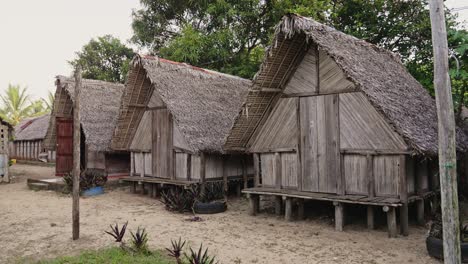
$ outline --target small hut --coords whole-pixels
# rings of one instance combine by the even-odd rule
[[[224,181],[226,185],[228,180],[240,180],[247,184],[248,175],[253,176],[252,160],[246,155],[231,155],[223,150],[223,146],[230,129],[246,95],[251,82],[244,79],[159,58],[147,56],[136,56],[132,61],[127,83],[121,103],[119,118],[112,141],[112,149],[131,152],[131,176],[122,180],[142,183],[151,186],[152,190],[162,184],[184,186],[211,181]]]
[[[20,160],[27,160],[53,162],[55,161],[55,151],[46,151],[43,144],[44,139],[46,135],[49,124],[50,114],[45,114],[45,115],[25,119],[14,127],[14,135],[13,142],[10,143],[10,157]]]
[[[277,212],[281,213],[282,199],[284,197],[286,220],[291,218],[293,201],[297,201],[298,215],[303,216],[304,199],[328,201],[335,205],[335,222],[337,230],[343,230],[345,206],[352,204],[367,205],[367,219],[369,228],[374,228],[374,211],[378,208],[386,212],[390,236],[396,236],[397,208],[403,235],[408,233],[408,204],[414,205],[419,221],[423,222],[425,201],[438,190],[437,165],[437,119],[435,101],[429,94],[408,72],[395,54],[307,18],[294,15],[284,17],[276,29],[273,41],[250,90],[242,111],[236,120],[225,146],[226,150],[234,150],[253,153],[257,186],[242,191],[251,196],[251,213],[255,214],[258,209],[259,195],[276,196]],[[457,136],[459,152],[466,152],[468,138],[459,128]]]
[[[115,177],[128,176],[129,170],[130,157],[128,153],[110,150],[110,142],[117,119],[121,97],[125,85],[100,81],[83,79],[80,102],[81,118],[81,169],[95,169],[103,171],[110,177]],[[75,82],[73,78],[69,78],[59,75],[56,79],[56,88],[55,99],[47,133],[45,141],[45,147],[49,150],[56,150],[56,176],[62,176],[72,171],[73,161],[73,106]]]

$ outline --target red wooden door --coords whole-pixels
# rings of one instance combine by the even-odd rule
[[[65,118],[57,118],[56,123],[56,145],[56,176],[63,176],[67,173],[71,172],[73,168],[73,120]]]

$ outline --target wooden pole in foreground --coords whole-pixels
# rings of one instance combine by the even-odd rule
[[[438,118],[439,163],[441,198],[441,205],[443,228],[443,236],[444,262],[450,264],[461,263],[460,246],[460,239],[457,186],[456,169],[456,137],[454,111],[449,74],[448,51],[448,45],[443,0],[430,0],[430,14],[432,30],[432,37],[434,56],[434,85],[435,89]]]
[[[81,75],[81,66],[77,66],[74,76],[75,78],[75,89],[73,115],[73,174],[72,213],[72,224],[73,240],[79,239],[80,228],[79,215],[79,194],[80,188],[79,184],[80,174],[80,141],[81,137],[80,132],[80,94],[82,78]]]

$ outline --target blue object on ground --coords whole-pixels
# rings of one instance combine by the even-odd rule
[[[95,186],[97,187],[93,187],[87,190],[83,191],[83,196],[93,196],[100,195],[104,193],[104,188],[101,186]]]

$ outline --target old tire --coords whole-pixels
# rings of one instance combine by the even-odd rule
[[[431,256],[438,259],[442,260],[443,258],[443,244],[442,239],[435,238],[428,236],[426,240],[426,247],[429,254]],[[462,263],[468,263],[468,243],[463,243],[462,241],[461,246]]]
[[[212,214],[221,213],[226,211],[227,207],[226,203],[223,201],[214,201],[209,203],[195,202],[194,205],[194,212],[198,214]]]

